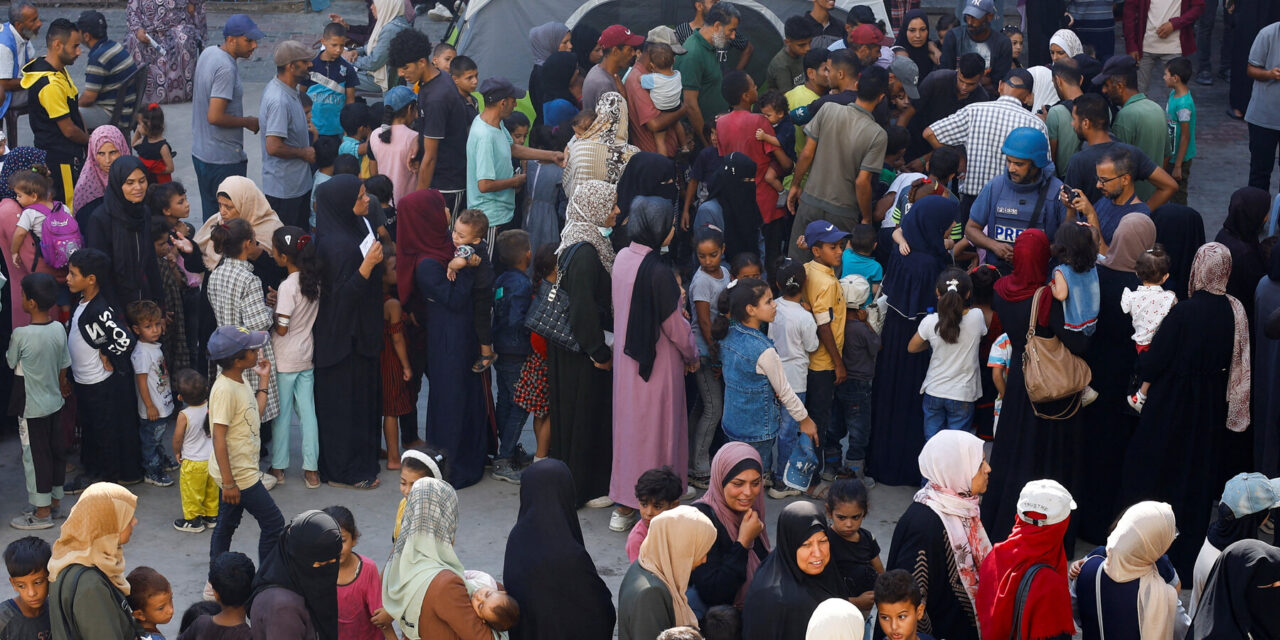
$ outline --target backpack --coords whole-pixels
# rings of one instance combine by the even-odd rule
[[[67,267],[71,255],[85,245],[78,223],[61,203],[56,202],[52,210],[39,203],[32,204],[30,207],[47,214],[41,228],[40,247],[41,257],[55,269],[59,269]]]

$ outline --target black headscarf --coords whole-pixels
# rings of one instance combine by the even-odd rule
[[[315,353],[315,365],[320,368],[338,364],[354,351],[365,357],[377,357],[382,348],[383,338],[381,295],[382,263],[376,266],[368,279],[362,278],[358,271],[364,257],[359,248],[361,242],[370,233],[364,219],[352,212],[363,182],[354,175],[337,175],[316,189],[316,248],[322,263],[322,291],[316,320],[313,330],[315,340],[326,346]]]
[[[726,259],[731,259],[742,252],[758,252],[758,232],[763,222],[756,199],[755,182],[756,163],[744,153],[734,152],[723,157],[721,166],[708,182],[709,198],[716,200],[723,210],[725,230]]]
[[[541,66],[539,77],[541,95],[540,98],[544,104],[559,99],[563,99],[580,108],[580,102],[575,98],[570,90],[572,78],[578,67],[578,59],[573,52],[556,51]]]
[[[1189,637],[1206,640],[1240,640],[1251,637],[1258,640],[1280,638],[1280,616],[1275,615],[1280,609],[1280,587],[1271,586],[1280,580],[1280,549],[1257,540],[1242,540],[1227,547],[1212,568],[1191,626]]]
[[[662,155],[649,152],[638,152],[630,159],[624,169],[617,186],[619,213],[614,231],[610,238],[616,253],[630,244],[630,227],[626,224],[634,199],[641,196],[656,196],[666,199],[674,217],[679,194],[676,182],[676,167],[674,161]]]
[[[539,640],[547,638],[604,638],[612,635],[616,619],[612,596],[585,547],[576,509],[577,500],[572,475],[564,462],[549,458],[529,467],[521,476],[519,518],[508,536],[503,572],[503,581],[508,593],[522,606],[518,624],[509,631],[512,640]]]
[[[1271,251],[1268,269],[1268,276],[1272,281],[1280,282],[1280,250],[1273,246]]]
[[[950,254],[945,247],[943,235],[955,220],[959,208],[956,203],[942,196],[930,195],[918,200],[901,219],[901,227],[906,241],[911,248],[911,254],[904,256],[896,251],[891,252],[884,282],[884,291],[890,307],[908,318],[920,317],[936,304],[935,282],[941,270],[952,262]]]
[[[90,245],[103,250],[111,258],[113,276],[108,288],[109,297],[123,310],[128,303],[144,299],[163,301],[161,279],[151,237],[151,215],[145,199],[138,203],[129,202],[123,192],[125,182],[136,171],[141,170],[145,174],[147,170],[141,160],[134,156],[121,156],[111,166],[102,205],[93,214],[89,236],[101,238],[95,241],[85,238]]]
[[[1243,540],[1257,538],[1258,528],[1267,517],[1269,512],[1267,509],[1237,518],[1229,506],[1220,502],[1217,509],[1218,517],[1209,527],[1207,534],[1207,541],[1216,549],[1223,550],[1231,544]]]
[[[1157,231],[1156,241],[1162,245],[1170,260],[1169,277],[1165,284],[1166,289],[1175,292],[1180,300],[1186,299],[1191,268],[1196,252],[1206,242],[1202,217],[1197,211],[1184,205],[1166,204],[1154,211],[1151,216]]]
[[[846,598],[855,594],[847,593],[833,562],[829,562],[821,574],[814,576],[804,573],[797,564],[797,551],[809,537],[818,532],[827,530],[825,515],[815,503],[798,501],[787,505],[779,516],[775,547],[756,573],[748,590],[743,611],[744,638],[803,638],[811,615],[819,604],[829,598]]]
[[[278,587],[292,591],[302,597],[311,618],[312,624],[321,640],[336,640],[338,636],[338,613],[337,582],[339,567],[337,560],[342,550],[342,539],[339,527],[332,517],[320,510],[309,510],[298,515],[287,525],[273,550],[264,558],[254,580],[254,592],[247,606],[250,611],[257,596],[269,588]],[[329,562],[323,566],[315,567],[315,562]]]
[[[653,196],[638,196],[628,208],[633,212],[628,224],[631,241],[652,249],[644,257],[637,271],[630,302],[626,340],[625,353],[639,363],[639,372],[643,380],[648,381],[652,372],[662,325],[679,305],[680,291],[672,270],[663,264],[660,249],[674,225],[672,203],[664,198]]]
[[[1258,282],[1269,270],[1264,257],[1265,253],[1259,239],[1270,208],[1270,195],[1265,191],[1255,187],[1245,187],[1235,191],[1231,197],[1227,216],[1215,240],[1227,246],[1231,255],[1231,270],[1226,293],[1239,299],[1244,306],[1248,317],[1252,320],[1255,293]]]
[[[917,65],[919,72],[918,78],[922,80],[937,67],[930,55],[928,41],[922,47],[912,47],[907,38],[906,32],[911,21],[918,18],[924,21],[926,28],[929,28],[928,15],[924,9],[915,9],[904,14],[900,23],[901,27],[898,32],[893,46],[903,48],[913,62]]]
[[[571,31],[572,52],[578,61],[578,67],[584,74],[594,65],[590,60],[591,53],[597,45],[601,35],[600,31],[583,23],[579,22]]]

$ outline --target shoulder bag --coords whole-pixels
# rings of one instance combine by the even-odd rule
[[[581,348],[573,334],[569,320],[569,298],[567,292],[562,292],[560,285],[565,269],[582,243],[577,243],[568,248],[564,253],[558,263],[559,274],[554,285],[541,280],[536,296],[533,300],[524,323],[525,328],[541,336],[556,346],[574,353],[581,353]]]
[[[1075,414],[1079,407],[1079,398],[1075,399],[1068,408],[1056,415],[1042,414],[1033,404],[1055,401],[1078,394],[1091,382],[1091,370],[1084,360],[1071,353],[1056,336],[1042,337],[1036,335],[1039,300],[1048,287],[1039,288],[1033,297],[1023,357],[1023,368],[1025,387],[1029,398],[1038,417],[1057,420],[1066,419]]]
[[[1027,598],[1035,576],[1042,569],[1051,569],[1050,565],[1043,563],[1036,563],[1026,571],[1020,581],[1015,601],[1014,615],[1011,628],[1011,640],[1022,640],[1023,615]]]

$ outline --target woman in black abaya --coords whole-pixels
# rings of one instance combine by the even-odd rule
[[[382,246],[374,240],[366,255],[361,253],[361,242],[374,236],[367,219],[369,199],[358,176],[339,175],[317,188],[317,212],[316,247],[323,264],[321,294],[313,335],[315,343],[315,394],[320,444],[319,470],[323,480],[333,485],[365,489],[378,487],[378,453],[381,436],[381,398],[379,360],[383,342],[383,318],[381,300]]]
[[[150,300],[163,304],[164,298],[158,264],[151,236],[151,213],[145,202],[147,190],[147,170],[140,160],[133,156],[122,156],[113,163],[108,174],[108,182],[101,206],[94,210],[84,230],[86,247],[100,249],[112,260],[112,274],[110,279],[99,283],[108,299],[123,313],[128,303],[140,300]]]
[[[1280,605],[1280,549],[1257,540],[1242,540],[1229,546],[1214,566],[1187,637],[1209,640],[1233,640],[1247,638],[1280,638],[1280,616],[1275,615]]]
[[[343,542],[339,527],[332,517],[320,510],[309,510],[298,515],[286,526],[272,552],[263,558],[254,580],[254,590],[248,605],[249,620],[260,637],[276,640],[338,640],[338,600],[337,595],[338,559],[342,550]]]
[[[1151,214],[1151,220],[1155,223],[1156,234],[1155,241],[1162,245],[1170,261],[1169,277],[1164,286],[1166,290],[1173,291],[1180,301],[1187,298],[1187,285],[1193,260],[1196,252],[1206,241],[1202,216],[1196,210],[1184,205],[1167,204],[1160,207]]]
[[[816,504],[808,501],[797,501],[787,505],[779,516],[776,532],[777,545],[757,571],[747,592],[743,614],[743,640],[773,640],[781,638],[804,638],[810,617],[819,604],[829,598],[847,598],[855,595],[846,592],[844,584],[830,560],[829,534],[824,513]]]
[[[633,156],[624,169],[617,186],[617,204],[619,211],[617,222],[610,240],[616,251],[620,251],[631,243],[626,222],[630,215],[632,203],[636,197],[645,196],[659,197],[669,202],[673,221],[675,217],[675,207],[679,192],[676,183],[676,164],[669,158],[658,153],[640,152]]]
[[[1273,478],[1280,475],[1280,393],[1275,393],[1280,387],[1280,340],[1267,337],[1266,326],[1268,318],[1280,308],[1280,250],[1273,248],[1271,253],[1268,274],[1258,282],[1254,297],[1253,335],[1254,357],[1252,365],[1253,389],[1254,470]]]
[[[1215,240],[1228,248],[1231,259],[1231,273],[1225,292],[1242,303],[1247,317],[1252,317],[1254,292],[1259,281],[1267,272],[1265,252],[1261,245],[1259,237],[1265,225],[1270,205],[1270,196],[1266,191],[1253,187],[1244,187],[1234,192],[1231,197],[1227,216]]]

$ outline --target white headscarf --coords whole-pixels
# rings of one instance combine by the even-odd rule
[[[1112,581],[1123,583],[1139,580],[1137,612],[1141,640],[1167,640],[1172,637],[1174,621],[1178,603],[1178,592],[1159,575],[1156,563],[1167,551],[1177,535],[1174,512],[1168,503],[1146,501],[1134,505],[1125,512],[1108,538],[1106,546],[1107,556],[1101,568]]]
[[[365,48],[365,52],[373,52],[376,45],[384,28],[395,18],[405,14],[405,4],[403,0],[373,0],[373,4],[376,15],[376,21],[371,31]],[[372,76],[375,81],[384,91],[389,88],[388,79],[388,68],[385,64],[381,67],[373,71]]]
[[[1056,104],[1060,99],[1053,82],[1052,70],[1046,66],[1034,66],[1027,69],[1033,78],[1033,100],[1032,113],[1039,113],[1042,107]]]
[[[1056,44],[1065,51],[1068,57],[1073,57],[1083,52],[1083,46],[1077,35],[1072,31],[1068,29],[1060,29],[1053,34],[1049,42],[1050,46]]]
[[[924,446],[918,458],[921,475],[927,479],[927,485],[914,495],[914,501],[930,507],[940,518],[955,558],[957,574],[972,602],[976,600],[980,564],[991,551],[992,546],[981,521],[979,497],[971,494],[972,481],[984,462],[983,442],[973,434],[957,430],[944,430],[931,438]]]
[[[847,600],[836,598],[830,598],[820,603],[811,616],[806,631],[805,640],[863,640],[865,629],[865,620],[857,607]]]

